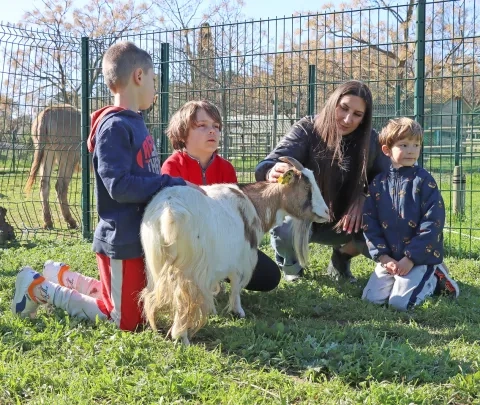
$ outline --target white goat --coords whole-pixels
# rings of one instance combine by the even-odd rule
[[[152,329],[156,330],[156,315],[160,312],[166,312],[173,316],[172,339],[181,338],[184,344],[189,345],[188,332],[192,335],[204,325],[210,313],[216,313],[213,293],[220,282],[228,277],[231,287],[228,309],[242,317],[246,316],[240,301],[240,291],[248,284],[257,261],[257,247],[263,235],[288,214],[297,219],[294,226],[294,244],[300,263],[304,266],[308,258],[308,241],[312,222],[326,222],[329,218],[329,212],[311,171],[292,158],[281,159],[294,167],[283,175],[278,183],[261,182],[240,186],[229,184],[220,184],[202,187],[206,195],[190,187],[173,187],[162,190],[151,200],[146,209],[140,231],[146,260],[148,283],[142,294],[145,315]]]

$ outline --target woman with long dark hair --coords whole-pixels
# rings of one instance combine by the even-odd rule
[[[352,80],[339,85],[327,100],[324,107],[318,115],[305,117],[298,121],[264,160],[258,164],[255,171],[256,179],[274,182],[288,169],[288,164],[279,161],[280,156],[291,156],[313,171],[326,202],[330,206],[331,222],[323,224],[313,224],[310,242],[334,246],[327,272],[336,279],[344,278],[356,282],[350,270],[350,259],[361,253],[369,254],[361,230],[363,206],[368,183],[375,175],[389,167],[389,162],[380,149],[377,132],[372,129],[372,95],[367,85],[359,81]],[[272,245],[275,250],[277,262],[284,272],[286,280],[292,281],[302,276],[303,270],[297,261],[293,248],[291,229],[291,220],[288,216],[283,224],[272,229],[271,234]]]

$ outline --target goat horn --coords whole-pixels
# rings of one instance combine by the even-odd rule
[[[299,161],[292,157],[284,156],[280,157],[279,156],[279,160],[288,163],[294,167],[296,169],[301,172],[304,168],[304,167]]]

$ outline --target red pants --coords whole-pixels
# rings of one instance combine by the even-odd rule
[[[139,304],[139,294],[146,285],[146,277],[144,261],[143,257],[124,260],[118,260],[112,259],[102,254],[97,253],[96,256],[102,290],[101,295],[102,299],[97,301],[100,310],[114,321],[121,330],[134,331],[140,325],[145,323],[142,313],[142,308]]]

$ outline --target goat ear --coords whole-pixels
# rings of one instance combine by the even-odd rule
[[[278,177],[277,182],[284,185],[288,184],[294,181],[295,177],[295,169],[290,169]]]
[[[304,169],[304,167],[299,161],[292,157],[284,156],[278,158],[280,159],[281,161],[289,164],[294,167],[300,172]]]

